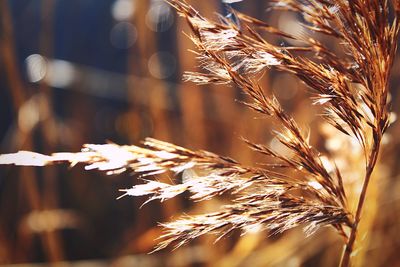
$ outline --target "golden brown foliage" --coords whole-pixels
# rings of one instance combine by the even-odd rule
[[[265,168],[244,166],[234,160],[204,151],[193,151],[154,139],[145,139],[144,147],[109,145],[86,145],[80,153],[58,153],[48,156],[25,152],[0,156],[0,164],[34,165],[39,166],[66,161],[72,164],[87,163],[86,169],[98,169],[112,174],[131,170],[143,176],[159,174],[171,171],[176,174],[182,174],[182,183],[172,184],[150,180],[122,191],[124,196],[149,196],[149,201],[157,199],[163,201],[188,191],[194,201],[206,200],[225,193],[231,195],[232,203],[224,206],[217,212],[192,216],[185,216],[173,222],[163,224],[165,230],[157,250],[172,244],[178,247],[199,236],[208,233],[216,234],[220,238],[235,229],[241,229],[245,233],[254,228],[267,229],[271,235],[305,224],[307,233],[312,233],[320,226],[331,225],[345,238],[346,246],[341,265],[349,266],[355,240],[369,181],[377,161],[383,135],[391,122],[388,97],[388,81],[397,47],[400,1],[374,0],[335,1],[325,0],[273,0],[271,9],[299,13],[303,18],[305,27],[311,32],[327,35],[337,40],[343,53],[330,50],[327,45],[310,36],[304,34],[294,35],[286,33],[262,21],[237,12],[241,27],[224,17],[216,21],[201,16],[198,11],[183,1],[168,1],[187,22],[192,31],[190,38],[194,44],[202,72],[187,72],[183,79],[199,84],[231,84],[240,88],[248,97],[247,106],[267,117],[272,117],[279,122],[279,126],[274,133],[278,141],[292,153],[288,155],[262,144],[257,144],[245,139],[250,148],[273,159]],[[257,78],[268,68],[295,75],[310,88],[314,104],[322,105],[325,111],[323,117],[340,132],[358,140],[365,156],[365,175],[356,210],[352,211],[347,207],[345,189],[341,172],[332,159],[311,146],[309,139],[290,114],[286,113],[276,97],[263,90]],[[265,33],[296,40],[305,45],[288,47],[275,45],[262,37]]]

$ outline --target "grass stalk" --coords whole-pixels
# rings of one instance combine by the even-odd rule
[[[373,147],[366,169],[366,173],[363,182],[361,191],[359,197],[357,207],[355,214],[354,220],[349,237],[346,243],[341,262],[340,267],[349,267],[351,263],[351,255],[353,251],[355,242],[357,235],[358,226],[360,222],[363,208],[365,200],[367,196],[367,192],[369,183],[377,161],[379,154],[380,146],[380,142],[381,138],[378,138]]]

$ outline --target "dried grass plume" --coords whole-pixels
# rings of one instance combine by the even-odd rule
[[[148,137],[141,146],[120,146],[115,144],[87,145],[79,153],[58,153],[48,156],[26,151],[0,156],[0,164],[8,164],[42,166],[62,162],[86,164],[86,170],[97,169],[113,175],[129,170],[146,177],[171,171],[184,177],[181,183],[169,184],[145,178],[143,184],[120,190],[123,196],[148,196],[148,201],[169,199],[188,191],[193,201],[206,200],[222,194],[229,194],[233,202],[222,207],[216,212],[191,216],[187,215],[176,221],[163,224],[165,231],[156,250],[172,245],[178,247],[201,235],[208,233],[216,234],[218,239],[236,229],[246,232],[255,227],[267,230],[270,235],[302,225],[307,234],[313,234],[320,226],[331,226],[345,239],[345,247],[341,266],[349,266],[370,178],[378,158],[382,137],[391,122],[390,104],[388,100],[390,71],[396,53],[399,28],[400,1],[376,0],[305,0],[271,0],[271,9],[299,13],[303,19],[303,26],[311,33],[320,33],[337,40],[343,53],[338,53],[309,34],[292,35],[264,22],[233,10],[240,21],[240,25],[222,16],[214,20],[203,17],[198,11],[184,1],[170,0],[169,4],[186,20],[192,31],[189,36],[196,48],[194,52],[198,58],[200,72],[192,71],[184,74],[184,80],[200,84],[230,84],[239,87],[248,96],[245,105],[267,118],[276,120],[280,123],[274,133],[278,141],[292,153],[290,157],[265,145],[244,139],[249,148],[268,157],[272,163],[264,167],[244,166],[232,159],[204,151],[194,151]],[[308,137],[290,114],[285,111],[276,97],[262,88],[257,79],[262,73],[271,68],[294,75],[308,86],[312,94],[312,102],[323,107],[325,120],[342,133],[358,140],[365,156],[365,175],[356,211],[348,209],[342,174],[334,161],[311,145]],[[302,46],[283,46],[270,43],[264,36],[268,34],[297,40]]]

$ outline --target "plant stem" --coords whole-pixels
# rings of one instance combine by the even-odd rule
[[[340,266],[343,267],[350,267],[350,260],[351,254],[353,250],[354,244],[356,239],[358,226],[360,221],[363,207],[365,200],[370,179],[373,171],[376,164],[379,152],[380,146],[381,135],[377,134],[377,137],[374,142],[374,145],[371,152],[366,169],[366,172],[363,184],[361,193],[360,193],[356,212],[354,221],[349,238],[347,242]]]

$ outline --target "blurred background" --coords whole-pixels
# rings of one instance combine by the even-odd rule
[[[251,151],[240,140],[240,136],[281,149],[278,142],[272,138],[271,131],[276,125],[263,119],[239,103],[244,97],[237,88],[211,85],[201,86],[180,83],[183,70],[197,70],[195,56],[189,50],[194,48],[183,32],[189,32],[188,27],[164,1],[157,0],[1,0],[0,10],[0,154],[24,150],[49,153],[57,151],[79,151],[83,144],[113,142],[120,144],[139,144],[145,137],[150,136],[193,149],[203,149],[231,157],[245,164],[255,165],[266,160]],[[177,218],[182,212],[197,213],[217,209],[225,200],[221,198],[194,204],[189,202],[186,195],[164,203],[151,203],[139,208],[146,198],[124,198],[117,201],[118,190],[141,182],[129,173],[110,177],[100,172],[85,172],[81,165],[71,168],[65,165],[42,168],[22,167],[0,167],[0,265],[17,264],[21,266],[45,266],[50,265],[79,266],[336,266],[339,262],[343,242],[331,228],[323,228],[316,235],[306,238],[300,228],[269,239],[265,231],[243,236],[236,232],[213,245],[214,237],[205,236],[178,250],[168,249],[149,255],[161,233],[158,223]],[[366,210],[362,251],[357,254],[357,262],[363,266],[400,266],[400,226],[399,139],[400,127],[396,124],[390,128],[381,162],[375,174]],[[324,124],[318,116],[323,110],[312,105],[307,89],[292,76],[271,71],[258,78],[265,89],[277,95],[285,108],[305,127],[312,130],[312,144],[334,157],[347,175],[349,185],[356,184],[363,167],[360,152],[347,140]],[[290,13],[266,13],[268,1],[248,1],[232,4],[234,8],[268,22],[288,32],[297,33],[304,31],[297,15]],[[189,1],[206,16],[215,18],[215,12],[229,16],[226,5],[216,1]],[[397,90],[399,82],[400,66],[397,59],[393,70],[392,93],[393,109],[398,110],[399,97]],[[290,44],[290,40],[268,37],[275,44]],[[163,177],[167,181],[175,177]]]

